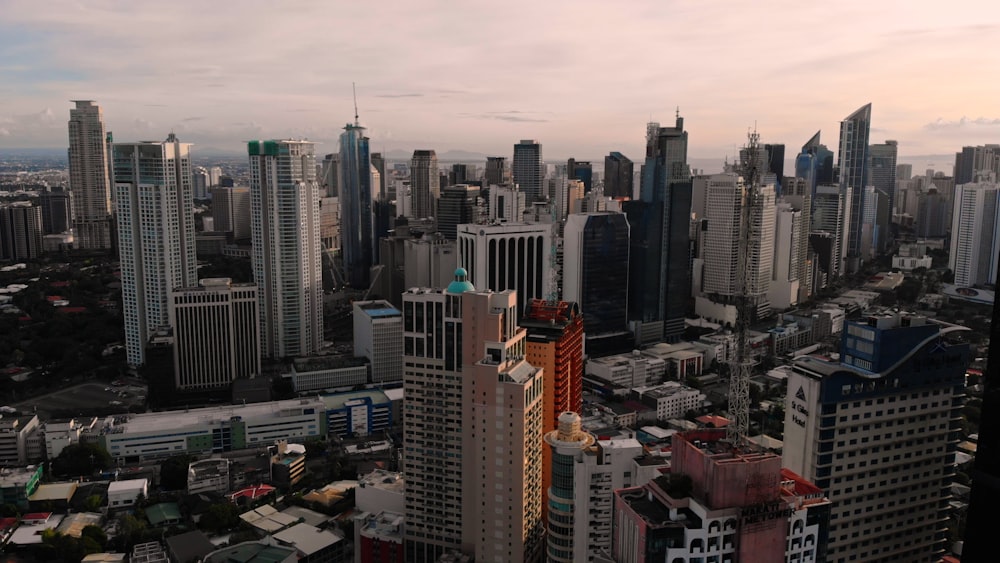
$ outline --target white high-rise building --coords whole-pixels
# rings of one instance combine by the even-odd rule
[[[837,277],[843,272],[844,264],[843,259],[846,255],[845,226],[849,212],[850,199],[853,193],[850,188],[843,194],[836,185],[818,185],[812,203],[811,224],[812,232],[827,233],[832,241],[832,247],[828,258],[828,262],[822,265],[830,278]]]
[[[525,194],[519,190],[516,186],[504,185],[491,185],[489,188],[489,220],[492,222],[522,222],[525,209]]]
[[[69,168],[69,184],[73,205],[73,227],[77,246],[84,249],[103,250],[112,248],[111,219],[112,203],[111,182],[104,123],[101,108],[92,101],[77,100],[75,109],[70,109],[68,158]]]
[[[265,357],[277,358],[312,355],[321,347],[323,336],[323,302],[319,201],[319,188],[316,179],[314,143],[290,139],[249,142],[252,252],[254,277],[259,288],[263,353]]]
[[[171,292],[169,313],[170,323],[174,330],[174,361],[176,389],[208,389],[228,386],[235,378],[254,378],[261,373],[261,358],[258,290],[255,284],[233,284],[229,278],[208,278],[200,280],[199,287],[176,289]]]
[[[190,145],[179,141],[172,133],[165,142],[115,143],[112,147],[116,195],[117,216],[127,360],[130,365],[137,366],[145,364],[145,347],[149,338],[155,331],[169,326],[169,292],[174,289],[194,286],[197,280]]]
[[[956,186],[952,219],[949,267],[954,273],[954,283],[959,286],[992,285],[996,284],[998,268],[998,256],[1000,248],[1000,185],[993,183],[972,183]]]
[[[374,301],[357,301],[353,303],[354,343],[354,356],[368,358],[371,366],[371,383],[396,382],[403,380],[402,371],[403,343],[402,331],[403,325],[402,313],[386,300],[376,300]]]
[[[458,226],[459,265],[468,270],[470,281],[478,288],[500,292],[509,289],[517,291],[518,315],[522,313],[527,302],[531,299],[550,299],[552,295],[551,257],[552,224],[507,223],[503,224],[483,225],[467,224]]]
[[[234,240],[243,240],[251,238],[251,208],[249,187],[221,187],[210,190],[212,198],[212,217],[214,221],[214,230],[224,232],[231,232]]]
[[[772,307],[779,309],[787,309],[798,302],[800,283],[799,275],[802,245],[807,245],[808,241],[802,239],[802,212],[794,208],[788,203],[783,202],[778,204],[775,211],[776,215],[774,238],[773,272],[767,295]]]
[[[747,202],[748,193],[743,178],[733,173],[712,175],[709,179],[705,195],[706,207],[707,230],[704,235],[704,259],[703,292],[710,296],[715,295],[724,300],[736,296],[738,272],[743,205],[752,205],[751,218],[753,231],[756,235],[747,242],[746,248],[753,272],[747,290],[756,300],[759,312],[763,314],[769,307],[766,298],[771,281],[774,248],[775,196],[774,186],[770,184],[760,186],[758,202]]]

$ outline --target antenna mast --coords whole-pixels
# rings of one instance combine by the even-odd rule
[[[750,378],[755,364],[749,340],[751,320],[756,313],[757,299],[755,293],[755,272],[751,254],[759,254],[753,247],[760,244],[761,196],[760,186],[761,182],[759,133],[754,129],[748,132],[748,140],[744,150],[745,156],[738,161],[738,169],[744,180],[744,189],[741,205],[741,219],[738,249],[736,300],[737,315],[736,328],[736,354],[730,366],[729,409],[732,420],[727,427],[727,439],[734,448],[745,449],[748,443],[749,422]]]
[[[355,115],[355,126],[358,127],[359,125],[359,119],[357,102],[356,91],[356,86],[354,82],[352,82],[352,90],[354,103]]]

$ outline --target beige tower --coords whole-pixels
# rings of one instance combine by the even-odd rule
[[[463,343],[462,347],[464,410],[462,421],[463,433],[463,472],[465,487],[463,502],[463,551],[474,554],[476,562],[498,561],[515,563],[540,560],[543,546],[542,495],[542,458],[543,372],[526,362],[526,330],[516,324],[517,296],[513,290],[499,292],[468,292],[463,295],[462,306]]]
[[[111,223],[111,184],[102,110],[92,100],[74,101],[76,107],[70,110],[70,119],[68,123],[69,139],[68,159],[73,208],[73,226],[78,248],[97,250],[110,250],[112,246]]]

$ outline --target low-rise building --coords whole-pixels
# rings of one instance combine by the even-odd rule
[[[330,435],[341,437],[346,437],[351,435],[361,437],[381,433],[389,429],[393,422],[392,413],[392,402],[383,391],[376,389],[365,390],[325,395],[320,397],[325,406],[327,418],[327,427]]]
[[[405,482],[402,473],[377,469],[361,477],[355,490],[355,504],[358,511],[374,513],[381,511],[387,511],[401,514],[405,512]]]
[[[656,410],[656,420],[665,421],[674,418],[684,417],[690,411],[699,412],[703,406],[706,396],[696,389],[672,381],[655,386],[634,388],[631,397]]]
[[[132,479],[123,481],[114,481],[109,485],[108,494],[108,508],[115,509],[128,508],[134,505],[139,496],[148,496],[148,487],[149,483],[147,479]]]
[[[365,385],[369,380],[370,361],[366,358],[359,358],[348,356],[321,356],[297,359],[292,362],[291,377],[294,389],[298,393],[326,390],[349,388],[359,385]]]
[[[302,523],[290,527],[271,536],[282,545],[296,549],[299,563],[340,563],[344,561],[344,551],[345,543],[344,538],[326,530],[322,530],[307,524]]]
[[[43,473],[43,466],[39,464],[20,468],[0,468],[0,504],[12,504],[23,510],[28,509],[30,496],[38,489]]]
[[[95,416],[75,419],[46,421],[43,426],[43,431],[46,459],[56,459],[66,446],[79,443],[82,431],[93,429],[97,424],[98,420]]]
[[[232,462],[228,459],[222,458],[210,458],[196,461],[190,463],[188,469],[187,490],[189,494],[195,494],[209,492],[217,493],[221,495],[229,492],[231,488],[230,467]]]
[[[403,537],[404,527],[404,514],[385,510],[377,512],[363,512],[354,517],[354,537],[355,563],[404,563]]]
[[[305,475],[305,447],[299,444],[288,444],[285,440],[280,440],[275,443],[274,455],[270,458],[271,484],[287,488],[297,484]]]
[[[296,563],[298,559],[296,549],[275,545],[266,540],[260,540],[240,543],[222,548],[207,554],[202,561],[206,563],[260,562],[277,563]]]
[[[29,462],[27,451],[27,437],[39,428],[39,420],[36,414],[19,416],[7,414],[1,414],[0,419],[0,463],[8,465],[23,465]]]
[[[629,388],[658,383],[664,380],[667,372],[667,362],[663,359],[635,349],[632,353],[609,356],[598,358],[593,358],[587,361],[585,369],[586,374],[598,377],[614,384]]]

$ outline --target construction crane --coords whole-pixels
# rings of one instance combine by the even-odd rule
[[[748,135],[748,140],[739,169],[744,181],[740,218],[735,305],[737,310],[735,337],[736,341],[736,352],[730,363],[729,409],[731,421],[727,427],[727,439],[735,449],[746,449],[749,426],[750,379],[755,362],[749,340],[750,326],[758,305],[755,293],[755,271],[752,255],[760,255],[759,247],[755,253],[754,245],[759,245],[761,238],[761,181],[764,172],[760,170],[759,137],[755,127]]]

